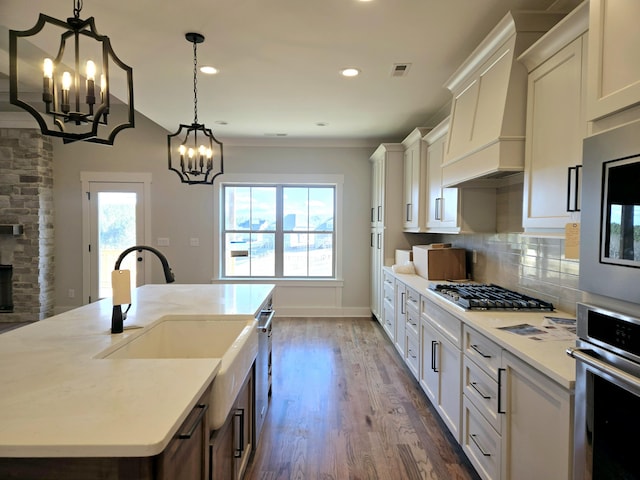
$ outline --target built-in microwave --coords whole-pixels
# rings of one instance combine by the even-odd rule
[[[581,197],[582,201],[580,239],[580,273],[579,286],[581,290],[635,303],[640,303],[640,120],[587,138],[583,145],[583,173]]]

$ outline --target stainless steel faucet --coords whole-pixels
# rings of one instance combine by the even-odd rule
[[[145,250],[153,253],[158,257],[162,264],[165,277],[166,283],[172,283],[175,281],[175,277],[169,265],[167,258],[159,251],[153,247],[142,245],[138,245],[125,249],[119,256],[115,263],[114,270],[119,270],[122,261],[128,254],[134,251],[140,251]],[[111,333],[122,333],[123,329],[123,322],[126,317],[126,310],[123,315],[121,305],[113,305]],[[132,305],[128,305],[127,312],[130,307]]]

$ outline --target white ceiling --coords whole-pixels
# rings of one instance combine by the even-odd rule
[[[234,138],[257,139],[284,133],[288,138],[362,142],[399,141],[416,126],[423,126],[449,102],[450,94],[442,85],[509,9],[567,9],[579,0],[304,0],[85,0],[80,18],[95,17],[98,33],[109,36],[116,55],[133,68],[135,109],[173,133],[179,124],[193,122],[193,49],[183,36],[188,31],[200,32],[207,38],[198,48],[198,65],[211,64],[221,71],[213,77],[198,73],[198,117],[223,141]],[[8,74],[8,29],[26,30],[34,26],[40,12],[62,20],[72,16],[73,0],[0,0],[0,72]],[[391,77],[393,63],[411,63],[406,77]],[[339,70],[349,65],[362,69],[358,78],[341,78]],[[7,105],[7,81],[0,76],[0,104]]]

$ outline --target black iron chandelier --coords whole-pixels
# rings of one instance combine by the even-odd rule
[[[223,162],[223,144],[214,137],[212,130],[198,122],[197,93],[197,44],[204,42],[204,36],[198,33],[186,33],[185,37],[193,46],[193,82],[194,104],[194,119],[192,124],[180,124],[178,131],[167,136],[168,150],[168,169],[177,173],[182,182],[190,185],[199,184],[213,184],[215,178],[224,173]]]
[[[134,127],[133,85],[132,68],[123,63],[113,51],[109,38],[97,32],[93,16],[84,21],[80,17],[83,0],[73,0],[73,16],[62,21],[41,13],[35,27],[25,31],[10,30],[10,103],[22,108],[35,118],[43,134],[62,138],[64,143],[83,141],[112,145],[116,136],[121,130]],[[22,40],[39,34],[46,28],[43,36],[49,42],[51,33],[62,31],[57,52],[49,56],[30,42]],[[128,97],[127,105],[112,97],[109,92],[115,77],[110,75],[110,66],[114,71]],[[42,80],[41,96],[36,92],[39,76]],[[33,66],[42,65],[41,70]]]

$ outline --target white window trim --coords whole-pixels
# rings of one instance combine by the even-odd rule
[[[342,282],[343,275],[342,268],[342,253],[343,247],[342,226],[343,193],[344,175],[320,174],[256,174],[227,173],[219,177],[220,181],[214,183],[214,202],[218,202],[213,210],[214,230],[214,275],[213,282],[223,281],[242,282],[264,280],[269,283],[285,282],[289,284],[293,282],[303,282],[306,286],[313,282]],[[268,185],[303,185],[307,186],[322,185],[335,185],[335,190],[336,199],[334,224],[336,244],[335,249],[336,260],[335,269],[335,278],[322,279],[315,277],[307,279],[302,279],[298,277],[290,279],[284,278],[261,279],[230,277],[224,277],[222,270],[222,250],[221,246],[224,215],[222,210],[224,205],[222,194],[222,184],[244,183],[255,185],[263,184]]]

